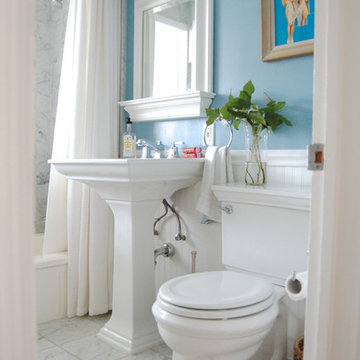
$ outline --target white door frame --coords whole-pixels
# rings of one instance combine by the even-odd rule
[[[33,173],[33,120],[32,116],[33,100],[33,39],[34,5],[32,0],[0,0],[0,7],[0,359],[15,360],[36,360],[36,330],[35,289],[33,257],[33,194],[34,190]]]
[[[305,335],[305,360],[359,360],[360,312],[360,196],[359,185],[360,143],[358,136],[360,129],[360,44],[354,31],[358,28],[360,9],[360,4],[354,0],[331,1],[325,0],[317,0],[316,9],[314,76],[313,143],[325,143],[325,171],[313,173],[310,258],[309,294],[307,304]]]
[[[359,207],[360,201],[358,188],[359,162],[360,105],[359,87],[360,81],[360,43],[357,39],[358,19],[360,12],[360,2],[353,0],[332,1],[316,0],[315,82],[313,140],[325,144],[325,171],[314,174],[311,235],[309,291],[305,335],[305,360],[359,360],[360,310],[360,263],[358,259],[360,252]],[[0,245],[0,285],[2,291],[5,283],[7,289],[0,297],[1,322],[0,327],[0,358],[15,360],[35,360],[35,291],[32,248],[32,213],[33,198],[32,170],[33,124],[31,118],[32,96],[31,86],[33,1],[29,0],[0,1],[0,27],[3,31],[0,40],[0,53],[8,55],[0,58],[1,81],[0,86],[0,164],[1,178],[0,195],[5,201],[0,202],[0,222],[3,230]],[[16,111],[6,104],[15,104]]]

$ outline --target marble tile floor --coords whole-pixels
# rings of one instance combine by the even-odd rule
[[[76,317],[56,320],[44,323],[38,325],[38,360],[136,360],[171,360],[171,350],[164,344],[162,344],[138,354],[130,355],[113,347],[97,338],[96,334],[106,321],[109,319],[110,315]]]

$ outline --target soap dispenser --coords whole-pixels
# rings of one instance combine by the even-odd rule
[[[130,118],[128,118],[126,125],[126,131],[123,137],[123,157],[126,158],[135,158],[136,156],[136,137],[134,133],[132,131],[132,123]]]

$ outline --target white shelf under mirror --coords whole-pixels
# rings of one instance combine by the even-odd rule
[[[134,100],[120,102],[133,120],[138,121],[190,118],[205,116],[205,108],[210,106],[212,100],[216,94],[212,94],[213,80],[213,0],[135,0],[134,25],[134,74],[133,78]]]
[[[205,108],[209,107],[215,94],[201,91],[197,91],[189,93],[157,98],[146,98],[124,101],[119,103],[129,113],[132,120],[137,121],[166,120],[199,117],[206,117]]]

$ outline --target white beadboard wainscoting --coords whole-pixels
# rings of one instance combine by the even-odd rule
[[[186,241],[175,241],[174,237],[178,230],[177,219],[172,215],[168,215],[158,223],[159,236],[154,236],[154,248],[160,247],[163,242],[171,242],[176,248],[175,256],[171,258],[158,257],[155,273],[156,281],[156,292],[164,282],[174,277],[186,274],[191,272],[191,251],[197,251],[196,266],[196,271],[218,270],[223,268],[221,261],[221,224],[213,223],[204,225],[200,223],[201,214],[196,211],[196,206],[200,191],[201,181],[193,186],[179,191],[172,196],[172,200],[182,220],[182,229],[186,236]],[[307,186],[311,185],[311,172],[307,170],[307,150],[270,150],[266,152],[267,172],[267,184],[292,185]],[[235,181],[244,183],[244,164],[247,152],[240,150],[231,151]],[[165,212],[161,206],[156,216],[160,215]]]

